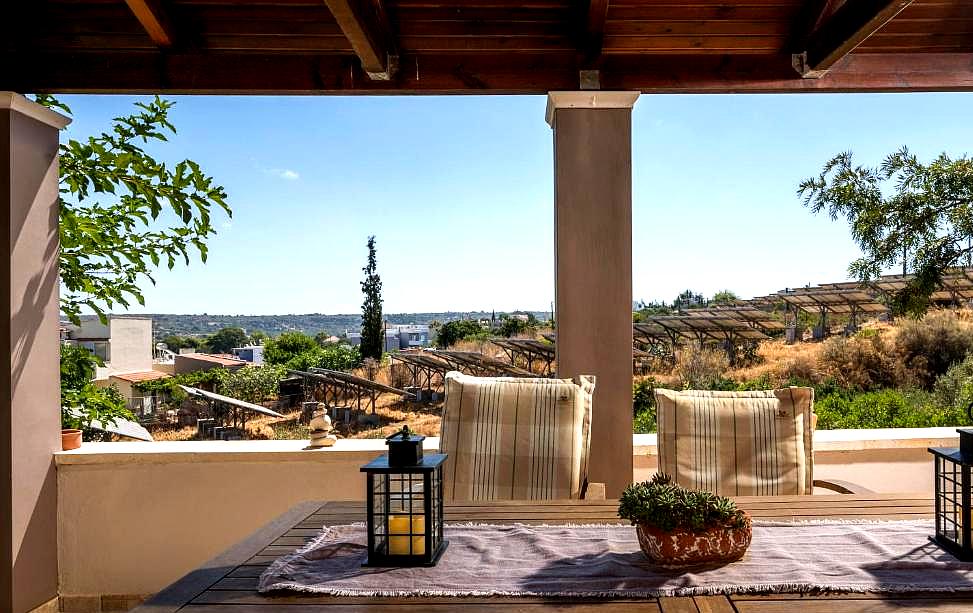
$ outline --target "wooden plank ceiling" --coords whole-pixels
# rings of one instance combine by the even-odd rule
[[[0,88],[21,91],[296,93],[536,93],[562,89],[635,89],[652,92],[973,90],[973,1],[965,0],[325,0],[29,0],[7,7],[6,34],[0,44]]]

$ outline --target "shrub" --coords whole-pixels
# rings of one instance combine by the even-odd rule
[[[953,365],[940,377],[936,381],[933,386],[933,400],[939,407],[951,407],[960,405],[964,398],[970,398],[973,385],[973,355],[968,355],[964,360]]]
[[[933,427],[963,425],[968,421],[964,412],[953,407],[937,407],[930,394],[920,390],[904,391],[886,390],[858,393],[848,390],[838,390],[817,399],[815,405],[819,429]]]
[[[285,367],[277,365],[265,365],[261,366],[247,366],[231,372],[224,369],[218,369],[217,382],[219,393],[234,398],[257,404],[265,400],[276,398],[279,392],[279,382],[287,375]]]
[[[911,371],[923,389],[931,389],[937,378],[946,373],[952,365],[963,361],[973,349],[973,324],[961,319],[952,311],[931,312],[921,319],[909,321],[900,326],[895,342],[897,350],[905,367]]]
[[[640,413],[636,413],[633,420],[633,434],[649,434],[657,431],[657,422],[656,413],[653,409],[652,411],[644,411]]]
[[[95,386],[92,381],[96,373],[96,367],[101,365],[101,360],[85,348],[77,345],[62,345],[60,357],[61,417],[63,428],[83,429],[90,440],[92,440],[90,429],[92,422],[97,420],[106,425],[114,425],[118,419],[135,420],[134,416],[128,409],[124,398],[115,386],[100,388]]]
[[[634,415],[633,432],[641,434],[655,432],[657,426],[656,419],[656,407],[654,393],[654,389],[658,384],[654,378],[650,377],[633,382],[633,411]]]
[[[436,346],[441,349],[445,349],[453,345],[462,340],[466,340],[486,336],[487,333],[478,322],[470,320],[455,320],[443,324],[439,327],[436,338]]]
[[[301,353],[320,348],[313,338],[300,332],[285,332],[275,338],[268,340],[264,347],[263,357],[265,362],[271,364],[285,364]]]
[[[752,391],[773,389],[776,387],[772,381],[769,373],[765,373],[760,376],[737,384],[733,391]]]
[[[782,364],[779,373],[780,377],[785,381],[790,382],[797,381],[804,385],[816,383],[821,381],[822,377],[816,361],[812,356],[805,354],[799,354],[785,360]]]
[[[225,327],[211,335],[205,340],[205,346],[210,353],[230,353],[234,347],[241,347],[245,345],[249,339],[243,329],[238,327]]]
[[[732,388],[736,385],[724,376],[729,368],[729,360],[725,352],[720,349],[695,345],[688,345],[677,352],[673,373],[679,380],[682,389],[715,390]]]
[[[322,348],[317,346],[293,356],[284,366],[288,369],[306,371],[312,368],[321,368],[348,371],[361,365],[362,361],[358,348],[347,345],[338,344]]]
[[[521,335],[532,334],[536,329],[538,325],[538,321],[532,314],[528,314],[528,319],[525,321],[519,318],[511,316],[503,316],[497,332],[500,335],[508,338]]]
[[[733,363],[734,367],[739,368],[754,366],[762,363],[764,359],[760,352],[760,342],[747,342],[738,347],[734,357]]]
[[[822,370],[841,387],[868,391],[896,385],[901,377],[902,371],[897,362],[894,348],[889,346],[881,335],[871,336],[833,337],[824,342],[819,359]]]

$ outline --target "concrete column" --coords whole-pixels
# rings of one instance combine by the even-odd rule
[[[617,497],[632,480],[633,468],[632,420],[632,240],[631,183],[631,110],[638,97],[638,92],[577,91],[549,93],[546,119],[554,130],[557,370],[559,378],[591,373],[597,376],[593,410],[589,481],[606,483],[608,497]]]
[[[0,91],[0,220],[5,224],[0,234],[6,245],[0,252],[8,255],[0,268],[0,346],[10,349],[0,351],[0,558],[0,610],[21,613],[45,605],[57,596],[57,502],[53,452],[60,450],[58,294],[58,133],[70,120],[17,94]]]

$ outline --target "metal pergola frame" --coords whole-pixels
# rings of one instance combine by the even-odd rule
[[[440,389],[447,373],[451,371],[456,371],[475,376],[492,376],[533,377],[538,375],[510,363],[488,356],[473,352],[442,350],[408,350],[396,352],[390,355],[393,365],[398,362],[409,368],[412,386],[424,389]]]
[[[286,416],[262,406],[213,392],[183,385],[178,386],[189,395],[205,402],[211,415],[222,425],[228,425],[228,420],[232,419],[232,427],[245,432],[248,412],[256,413],[268,416],[282,418]]]
[[[491,339],[492,343],[500,348],[507,356],[512,364],[517,365],[518,361],[524,363],[529,371],[533,374],[535,362],[541,364],[541,374],[545,376],[553,376],[556,353],[554,343],[532,339]]]
[[[357,410],[363,410],[363,399],[366,406],[373,415],[376,410],[376,396],[381,393],[391,393],[407,399],[413,399],[414,395],[406,391],[345,372],[319,368],[311,368],[310,371],[288,370],[289,374],[298,376],[303,378],[305,394],[305,398],[318,398],[319,394],[326,406],[337,406],[339,401],[345,402],[352,397]]]

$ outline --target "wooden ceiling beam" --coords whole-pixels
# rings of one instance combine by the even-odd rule
[[[166,12],[162,7],[160,0],[125,0],[126,4],[154,43],[159,47],[163,48],[172,47],[174,39],[174,31]]]
[[[372,80],[386,81],[391,80],[398,68],[398,51],[390,23],[381,0],[323,0],[328,8],[359,59],[366,74]]]
[[[586,9],[583,14],[583,19],[580,50],[581,58],[579,76],[579,89],[600,89],[600,67],[601,63],[605,29],[609,4],[609,0],[588,0]]]
[[[803,49],[792,54],[792,62],[796,70],[805,78],[819,78],[827,74],[828,70],[913,2],[913,0],[853,0],[844,3],[820,24],[807,37]],[[828,9],[828,2],[823,9]]]
[[[804,0],[791,27],[786,52],[795,54],[804,52],[811,36],[826,19],[831,16],[842,0]]]
[[[0,90],[46,93],[85,93],[254,94],[275,95],[298,94],[534,94],[577,88],[577,59],[574,55],[520,54],[513,60],[478,54],[433,56],[405,55],[404,64],[418,67],[417,72],[404,71],[393,81],[373,81],[363,76],[358,58],[340,55],[233,53],[157,53],[98,52],[66,53],[33,51],[7,53],[9,61],[0,65]],[[733,58],[714,56],[604,56],[603,89],[635,90],[647,93],[725,93],[973,91],[973,53],[873,54],[852,54],[821,79],[800,79],[794,72],[787,57],[742,56]]]

